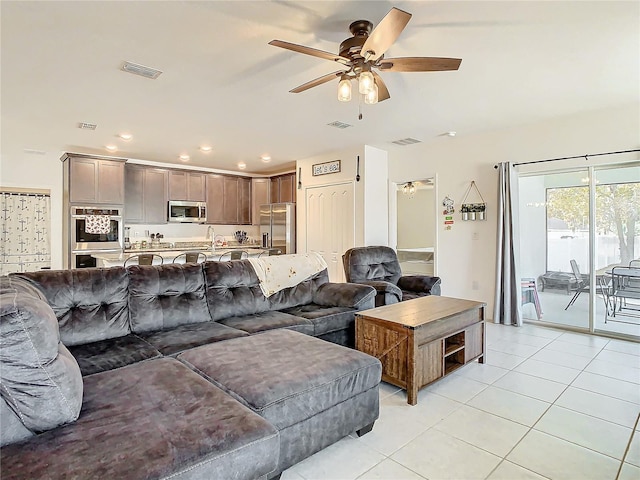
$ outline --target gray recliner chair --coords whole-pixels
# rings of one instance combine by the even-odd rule
[[[441,278],[424,275],[403,276],[396,253],[392,248],[384,246],[353,247],[346,251],[342,258],[347,282],[369,285],[376,289],[375,306],[385,305],[429,295],[440,295]]]

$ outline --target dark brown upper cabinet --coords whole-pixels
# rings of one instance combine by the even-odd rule
[[[62,157],[64,168],[64,187],[68,192],[70,203],[77,204],[83,203],[88,204],[103,204],[120,205],[124,204],[124,172],[125,160],[115,159],[99,159],[81,155],[76,156],[67,154]]]
[[[125,171],[125,222],[130,223],[155,224],[162,224],[167,223],[168,195],[168,180],[169,174],[168,170],[137,165],[127,165]]]
[[[203,173],[175,170],[169,170],[169,200],[184,201],[206,201],[206,175]]]
[[[296,203],[296,177],[295,173],[287,174],[270,178],[270,197],[271,203],[282,203],[286,202],[291,203]]]

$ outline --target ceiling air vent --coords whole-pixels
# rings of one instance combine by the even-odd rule
[[[126,72],[142,76],[148,78],[155,79],[163,72],[159,70],[131,62],[125,61],[120,69]]]
[[[326,125],[341,129],[343,129],[353,126],[339,121],[335,121],[330,123],[329,123]]]
[[[401,139],[394,141],[390,142],[397,145],[404,146],[419,143],[421,143],[421,141],[410,137],[406,137],[408,138]]]
[[[97,127],[97,125],[84,122],[79,122],[78,124],[78,128],[83,129],[95,130]]]

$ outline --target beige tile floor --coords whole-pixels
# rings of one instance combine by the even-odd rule
[[[440,479],[558,479],[567,480],[600,479],[640,480],[640,344],[527,325],[520,328],[487,324],[487,360],[485,364],[472,363],[420,391],[418,405],[407,406],[405,392],[386,383],[380,387],[381,411],[373,431],[363,437],[349,436],[282,473],[282,480],[341,479],[431,480]]]

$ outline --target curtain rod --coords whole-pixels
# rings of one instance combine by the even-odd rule
[[[631,150],[619,151],[602,153],[590,154],[581,155],[549,159],[533,161],[516,163],[512,165],[515,166],[551,162],[562,160],[574,159],[578,159],[583,158],[588,161],[588,157],[592,157],[610,155],[628,153],[636,152],[640,152],[640,149],[633,149]],[[494,168],[497,169],[499,165],[494,165]]]

